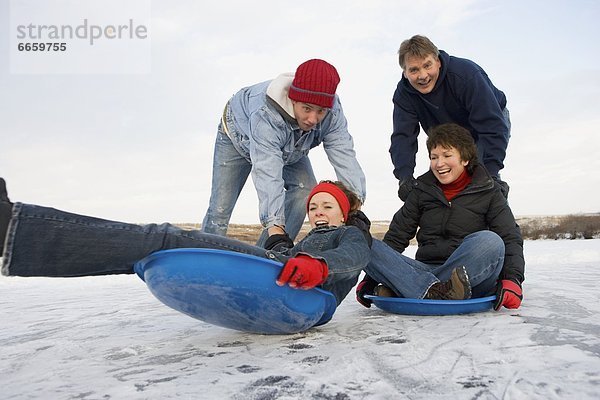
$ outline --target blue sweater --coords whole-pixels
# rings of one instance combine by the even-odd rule
[[[412,87],[404,76],[398,84],[393,97],[394,108],[393,117],[393,131],[390,150],[395,176],[400,180],[413,176],[417,149],[417,138],[419,131],[419,122],[426,133],[432,128],[443,123],[453,122],[467,128],[471,133],[478,147],[481,161],[493,176],[497,176],[499,171],[503,166],[510,130],[509,124],[503,113],[507,103],[505,94],[494,86],[483,69],[470,60],[451,56],[440,50],[441,70],[434,89],[429,94],[422,94]]]

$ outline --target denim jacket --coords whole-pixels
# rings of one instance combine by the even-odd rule
[[[366,267],[370,260],[370,249],[362,232],[354,226],[346,226],[334,227],[326,226],[314,228],[286,254],[283,254],[267,251],[269,258],[273,258],[285,263],[290,257],[300,254],[307,254],[312,257],[324,260],[328,266],[329,272],[326,282],[322,285],[323,289],[329,291],[335,295],[338,306],[356,284],[361,271]]]
[[[323,120],[314,128],[306,133],[302,131],[294,118],[291,100],[286,96],[294,74],[283,74],[274,80],[264,82],[242,89],[230,99],[225,115],[225,121],[227,132],[236,148],[252,165],[252,178],[258,194],[260,219],[265,229],[277,225],[285,225],[284,208],[284,182],[282,174],[284,166],[296,163],[312,149],[322,143],[325,151],[338,179],[344,183],[357,194],[363,203],[366,196],[366,183],[364,173],[356,158],[352,137],[348,132],[346,119],[337,95],[333,106]]]

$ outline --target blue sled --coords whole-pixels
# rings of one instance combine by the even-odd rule
[[[416,315],[446,315],[467,314],[492,310],[496,295],[480,298],[475,298],[467,300],[433,300],[406,298],[381,297],[370,295],[364,297],[371,299],[376,306],[384,311],[397,314]]]
[[[336,300],[332,293],[319,289],[303,290],[293,289],[288,286],[279,287],[275,281],[282,267],[281,263],[251,255],[221,250],[186,248],[160,251],[153,253],[135,264],[134,269],[136,273],[147,285],[152,294],[167,306],[197,319],[216,325],[241,331],[263,334],[290,334],[304,331],[314,326],[325,324],[332,318],[336,308]]]

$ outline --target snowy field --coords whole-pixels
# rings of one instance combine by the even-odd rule
[[[0,331],[0,399],[336,399],[600,399],[600,239],[567,241],[528,241],[525,248],[526,266],[525,299],[521,309],[459,316],[421,317],[387,314],[375,308],[367,309],[358,304],[350,293],[330,323],[303,333],[284,336],[251,335],[203,323],[166,307],[152,296],[143,282],[134,275],[62,279],[42,278],[0,278],[0,303],[2,327]],[[415,249],[411,246],[405,254],[412,255]]]

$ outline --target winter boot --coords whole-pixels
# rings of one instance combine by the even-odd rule
[[[467,272],[464,265],[453,270],[450,279],[444,282],[438,282],[432,285],[424,297],[424,299],[439,300],[463,300],[471,298],[471,286]]]
[[[393,290],[382,284],[379,284],[379,285],[375,287],[374,291],[373,291],[375,296],[384,297],[398,297]]]
[[[9,200],[7,193],[5,180],[0,177],[0,256],[2,256],[2,251],[8,227],[8,225],[12,215],[12,210],[13,204]]]

